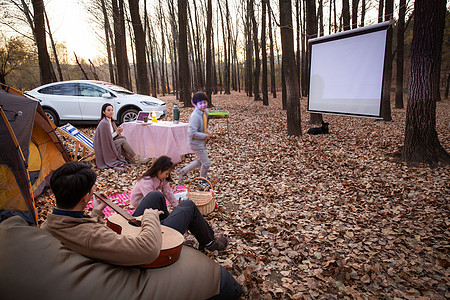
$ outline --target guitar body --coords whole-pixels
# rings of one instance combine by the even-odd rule
[[[182,245],[184,240],[183,235],[174,229],[163,225],[161,225],[162,235],[162,246],[158,258],[150,264],[138,266],[145,268],[155,268],[167,266],[177,261],[181,253]],[[129,221],[119,214],[114,214],[107,219],[107,226],[117,233],[132,236],[139,236],[142,228],[131,223]],[[136,220],[140,220],[142,218],[137,216]]]

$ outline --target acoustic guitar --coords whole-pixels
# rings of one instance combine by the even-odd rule
[[[182,245],[184,238],[182,234],[176,230],[161,224],[162,238],[162,244],[159,256],[156,260],[149,264],[141,265],[138,267],[149,268],[155,268],[167,266],[177,261],[181,253]],[[141,231],[141,217],[137,217],[135,218],[109,199],[99,194],[94,193],[95,196],[113,209],[118,214],[111,215],[107,220],[107,226],[117,233],[132,236],[138,236]]]

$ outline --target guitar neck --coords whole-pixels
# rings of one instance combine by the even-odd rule
[[[99,199],[105,203],[115,211],[123,217],[128,221],[134,222],[134,221],[138,222],[137,220],[126,211],[119,206],[108,198],[103,196],[99,194],[94,192],[94,195]]]

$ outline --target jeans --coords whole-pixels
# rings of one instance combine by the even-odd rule
[[[143,214],[145,209],[151,208],[163,211],[164,214],[160,215],[160,220],[161,224],[172,228],[183,234],[188,230],[193,234],[199,243],[200,247],[205,245],[214,240],[214,233],[212,229],[198,209],[194,202],[189,200],[183,201],[169,214],[164,195],[158,191],[152,191],[145,196],[140,202],[133,215],[134,216],[139,216]]]
[[[211,163],[207,156],[206,149],[192,149],[196,156],[196,160],[193,161],[185,167],[179,172],[183,175],[184,175],[195,169],[200,167],[200,176],[206,178],[207,178],[207,174],[209,169],[211,165]]]

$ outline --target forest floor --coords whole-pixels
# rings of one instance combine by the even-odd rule
[[[302,137],[287,137],[286,113],[281,106],[281,93],[277,99],[270,97],[268,108],[239,92],[228,95],[213,96],[213,104],[230,112],[230,134],[224,120],[210,120],[210,127],[214,136],[208,143],[208,154],[212,164],[209,175],[216,193],[218,208],[206,217],[215,231],[228,237],[230,242],[226,251],[206,253],[213,259],[228,269],[243,287],[243,299],[338,299],[419,298],[450,299],[450,166],[439,165],[432,168],[428,166],[410,167],[397,160],[404,141],[405,119],[406,109],[392,109],[392,123],[366,118],[331,115],[323,115],[325,121],[330,123],[330,135],[307,135],[309,115],[306,111],[306,99],[302,99]],[[132,166],[123,171],[95,169],[98,175],[96,188],[110,194],[131,190],[136,180],[145,170],[145,166]],[[440,143],[450,153],[450,100],[437,103],[437,130]],[[47,191],[37,199],[39,219],[43,221],[55,202],[51,191]],[[160,98],[166,102],[169,112],[177,101],[173,95]],[[181,121],[187,122],[192,109],[181,107]],[[93,137],[94,127],[79,127],[82,131]],[[198,171],[182,183],[176,178],[173,184],[187,185]],[[190,162],[193,157],[186,157],[175,169],[180,168]],[[170,112],[166,120],[172,120]]]

